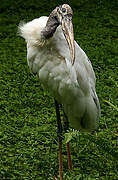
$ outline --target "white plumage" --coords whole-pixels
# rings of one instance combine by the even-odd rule
[[[34,20],[25,24],[20,24],[19,29],[20,35],[26,40],[27,44],[27,59],[30,69],[33,73],[37,75],[40,81],[45,88],[50,91],[52,95],[56,98],[59,103],[61,103],[67,116],[70,123],[70,126],[78,130],[87,131],[96,129],[100,114],[100,107],[98,98],[96,92],[95,88],[96,80],[94,72],[91,63],[85,53],[75,41],[75,62],[73,66],[71,62],[70,51],[68,45],[60,25],[57,28],[55,32],[51,38],[45,39],[42,34],[42,30],[45,28],[48,18],[44,16]]]

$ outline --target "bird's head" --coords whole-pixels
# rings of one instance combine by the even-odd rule
[[[71,7],[67,4],[62,4],[64,5],[60,5],[60,6],[55,8],[51,13],[49,17],[48,23],[55,22],[55,25],[61,25],[63,32],[69,46],[71,57],[72,65],[74,64],[75,58],[75,53],[74,38],[73,28],[72,19],[73,13]],[[54,27],[54,24],[53,25]]]
[[[57,10],[57,16],[59,23],[61,26],[65,37],[69,46],[70,51],[71,55],[72,66],[74,64],[75,56],[75,52],[74,41],[74,37],[73,28],[72,19],[73,13],[71,8],[68,4],[64,4],[56,8]]]

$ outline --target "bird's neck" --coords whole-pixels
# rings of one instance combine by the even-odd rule
[[[58,21],[55,17],[55,16],[54,12],[52,12],[49,17],[45,27],[42,31],[43,36],[47,39],[52,37],[55,32],[57,27],[59,26],[59,22]]]

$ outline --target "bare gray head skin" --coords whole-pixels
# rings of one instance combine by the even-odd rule
[[[63,32],[68,44],[70,50],[71,58],[72,65],[74,64],[75,58],[75,54],[74,37],[73,28],[72,19],[73,13],[71,7],[67,4],[62,4],[64,5],[60,5],[60,6],[55,8],[51,13],[48,19],[46,26],[42,32],[44,37],[47,39],[53,36],[54,32],[55,32],[57,27],[60,25],[61,25]]]

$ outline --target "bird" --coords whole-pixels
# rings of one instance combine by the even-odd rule
[[[64,118],[64,130],[67,131],[69,127],[71,127],[82,132],[89,132],[93,131],[97,129],[101,113],[99,100],[96,91],[96,77],[91,62],[86,54],[74,39],[74,33],[72,20],[73,14],[72,8],[67,4],[57,6],[50,14],[49,17],[45,16],[42,16],[26,23],[23,22],[19,24],[18,29],[19,35],[25,39],[27,46],[27,62],[31,72],[36,76],[37,76],[42,85],[44,89],[49,91],[54,98],[56,107],[56,112],[58,129],[59,149],[59,174],[60,180],[62,180],[63,176],[62,153],[62,131],[63,129],[61,121],[60,112],[60,108],[64,109],[63,110]],[[68,165],[70,170],[72,168],[72,164],[70,150],[70,146],[67,142]]]

